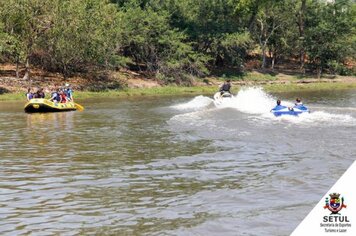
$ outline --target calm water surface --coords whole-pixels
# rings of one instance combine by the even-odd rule
[[[287,93],[270,95],[259,89],[244,89],[232,102],[216,107],[209,96],[145,98],[123,100],[115,99],[80,101],[87,109],[83,112],[36,114],[24,114],[22,102],[0,103],[0,235],[68,235],[91,234],[144,235],[289,235],[293,230],[356,158],[356,91],[313,92],[298,94]],[[297,96],[301,96],[313,113],[297,117],[274,118],[269,112],[277,97],[290,102]]]

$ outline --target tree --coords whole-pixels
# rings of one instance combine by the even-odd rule
[[[50,10],[52,6],[49,2],[38,0],[26,0],[20,1],[12,0],[4,1],[6,0],[1,0],[0,4],[3,9],[7,11],[1,11],[0,14],[1,19],[4,24],[4,29],[13,39],[17,50],[13,50],[15,55],[17,64],[23,60],[25,61],[26,71],[24,79],[30,79],[30,59],[37,46],[38,42],[45,33],[51,26],[51,19],[49,19],[47,14]]]
[[[299,46],[299,36],[295,26],[297,19],[291,12],[296,12],[299,7],[295,4],[295,0],[286,0],[279,3],[276,8],[274,12],[275,16],[273,17],[278,17],[280,22],[280,26],[275,30],[268,41],[267,45],[270,57],[271,57],[271,68],[273,71],[277,60],[280,58],[294,58],[297,53],[296,50]]]
[[[250,35],[246,30],[243,24],[240,15],[235,11],[235,7],[238,1],[232,0],[213,1],[209,0],[197,1],[191,0],[177,1],[168,1],[164,6],[170,13],[171,18],[170,21],[171,24],[187,34],[187,40],[191,42],[193,48],[196,52],[201,53],[211,58],[209,65],[213,67],[240,66],[246,53],[251,41]]]
[[[305,37],[305,29],[304,31],[305,25],[305,21],[306,3],[308,1],[304,0],[301,0],[301,3],[300,8],[297,14],[298,20],[297,22],[299,31],[299,40],[301,41],[300,46],[299,57],[300,65],[300,69],[304,75],[305,71],[304,65],[305,63],[305,50],[303,42]]]
[[[277,1],[263,7],[256,17],[255,25],[253,31],[255,38],[258,42],[262,52],[262,68],[266,68],[266,55],[271,38],[276,34],[277,30],[282,30],[282,31],[286,28],[288,24],[287,24],[289,16],[285,14],[287,5],[283,2]]]
[[[90,0],[82,1],[78,0],[66,1],[59,0],[55,2],[56,6],[51,13],[53,25],[42,42],[42,48],[46,48],[45,53],[49,59],[49,63],[48,67],[60,70],[65,78],[75,71],[82,71],[86,69],[88,65],[94,66],[101,65],[107,68],[111,66],[116,66],[120,64],[124,64],[125,59],[117,54],[120,49],[121,37],[120,19],[115,6],[104,1],[96,0]]]
[[[354,35],[355,31],[355,12],[353,9],[353,3],[348,0],[340,0],[333,3],[329,3],[314,1],[307,9],[305,39],[305,46],[310,62],[316,69],[318,79],[320,77],[324,69],[328,68],[328,64],[333,61],[340,62],[342,63],[348,57],[353,55],[349,54],[355,51],[352,48],[352,41],[350,41],[350,35]]]
[[[257,45],[261,51],[262,67],[267,67],[267,57],[271,56],[272,70],[278,58],[286,57],[293,58],[299,54],[300,66],[303,72],[305,62],[321,71],[342,65],[347,59],[355,55],[355,4],[350,0],[321,1],[317,0],[173,0],[166,1],[156,0],[54,0],[47,2],[40,0],[0,0],[0,51],[3,61],[26,65],[26,73],[24,78],[29,78],[30,65],[38,66],[44,69],[62,73],[65,78],[76,72],[84,72],[123,67],[145,71],[167,81],[184,82],[190,80],[189,75],[203,75],[208,73],[208,69],[232,67],[239,68],[247,58],[249,50]]]
[[[16,77],[18,80],[19,76],[19,62],[20,58],[24,58],[24,56],[20,48],[21,43],[20,42],[17,38],[10,34],[4,31],[3,25],[0,21],[0,55],[6,60],[8,60],[16,62]]]
[[[122,9],[124,11],[123,15],[124,27],[125,31],[124,36],[125,47],[124,48],[125,55],[132,57],[137,67],[141,70],[147,70],[156,74],[162,76],[170,81],[181,82],[184,80],[184,74],[188,74],[201,75],[207,72],[205,67],[206,59],[203,55],[194,52],[190,44],[186,43],[187,39],[186,35],[174,28],[171,28],[169,22],[169,15],[167,11],[163,10],[157,12],[151,7],[143,9],[138,5],[134,3],[128,4]]]

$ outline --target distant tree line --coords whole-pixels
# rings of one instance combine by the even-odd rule
[[[61,72],[65,78],[77,72],[82,72],[128,68],[148,72],[165,82],[186,83],[191,76],[205,76],[215,69],[232,67],[242,71],[244,63],[253,55],[259,55],[262,68],[273,68],[280,59],[294,59],[303,73],[306,68],[313,70],[319,76],[325,71],[342,74],[353,73],[346,64],[355,60],[356,50],[356,4],[351,0],[181,0],[53,0],[49,1],[37,0],[0,0],[0,62],[8,62],[27,67],[25,77],[29,78],[31,66],[38,66],[49,71]]]

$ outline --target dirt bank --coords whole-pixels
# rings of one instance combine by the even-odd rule
[[[78,75],[66,79],[60,74],[47,72],[37,68],[31,69],[31,79],[27,80],[21,79],[24,75],[24,68],[20,68],[19,78],[16,78],[16,69],[15,65],[4,64],[0,66],[0,94],[25,91],[30,87],[34,88],[43,87],[47,92],[52,91],[55,87],[62,86],[68,82],[75,90],[80,91],[86,90],[93,91],[97,91],[115,89],[119,89],[124,87],[133,88],[145,88],[160,87],[164,84],[152,77],[131,71],[125,70],[114,72],[104,72],[84,76]],[[277,84],[322,83],[344,82],[345,83],[356,83],[356,77],[348,76],[328,76],[321,79],[317,79],[310,77],[303,78],[288,74],[274,72],[272,76],[266,72],[250,71],[244,76],[236,77],[232,77],[232,83],[236,85],[252,85]],[[222,81],[222,77],[209,77],[202,79],[194,79],[192,84],[196,86],[215,85],[219,85]]]

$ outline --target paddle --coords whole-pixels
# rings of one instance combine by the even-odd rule
[[[84,109],[84,107],[77,103],[75,103],[75,105],[78,111],[83,111]]]

